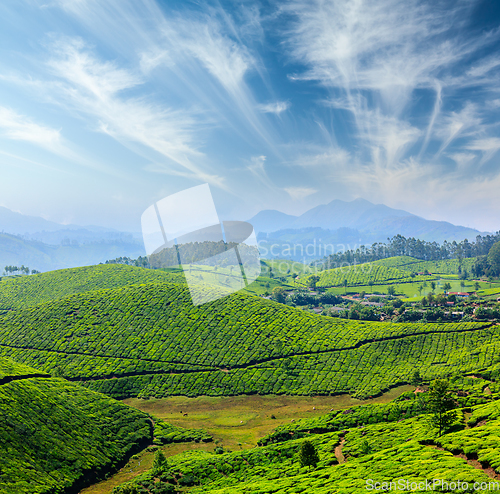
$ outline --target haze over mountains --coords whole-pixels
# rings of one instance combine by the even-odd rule
[[[314,240],[332,243],[349,243],[368,244],[386,241],[388,237],[400,234],[406,237],[414,237],[423,240],[440,242],[467,239],[471,240],[481,233],[477,229],[454,225],[448,222],[428,220],[403,210],[394,209],[382,204],[375,204],[363,199],[357,199],[350,202],[334,200],[327,204],[315,207],[298,216],[289,215],[275,210],[263,210],[249,220],[257,232],[259,240],[268,244],[274,242],[281,243],[292,242],[299,243],[310,242]]]
[[[118,231],[97,226],[64,225],[37,217],[14,212],[4,207],[0,207],[0,276],[4,267],[8,265],[24,265],[37,270],[42,271],[95,264],[118,257],[123,256],[135,258],[145,254],[142,240],[139,235]]]
[[[364,199],[357,199],[350,202],[335,200],[311,209],[300,216],[294,216],[274,210],[263,210],[249,220],[257,232],[262,257],[286,257],[306,261],[325,256],[325,252],[314,248],[305,254],[301,248],[296,255],[278,248],[288,244],[303,246],[314,244],[348,244],[351,248],[357,245],[386,241],[388,237],[399,234],[428,241],[459,241],[467,238],[472,241],[481,231],[441,221],[427,220],[403,210],[394,209],[382,204],[374,204]],[[0,208],[0,269],[7,265],[25,265],[41,271],[94,264],[122,256],[134,258],[145,255],[140,233],[134,234],[96,226],[64,225],[37,217],[14,212],[4,207]],[[278,245],[277,250],[270,252],[270,245]]]

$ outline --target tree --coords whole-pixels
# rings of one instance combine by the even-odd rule
[[[419,294],[420,296],[422,292],[424,287],[423,286],[421,283],[418,287]]]
[[[373,293],[373,288],[374,282],[375,281],[371,280],[368,282],[368,286],[369,285],[371,289],[371,293]]]
[[[465,288],[465,281],[462,280],[460,283],[461,288]]]
[[[443,291],[446,293],[450,291],[451,289],[451,285],[448,281],[447,283],[445,283],[443,287]]]
[[[345,294],[346,294],[346,290],[348,283],[347,279],[344,279],[343,281],[343,285],[345,290]]]
[[[431,287],[432,291],[434,291],[436,287],[436,284],[433,280],[431,283]]]
[[[364,455],[370,454],[372,450],[371,446],[370,445],[366,439],[364,439],[361,443],[360,448],[360,452]]]
[[[394,296],[396,292],[395,286],[391,285],[389,286],[388,287],[387,291],[389,295]]]
[[[422,379],[420,373],[418,369],[415,369],[414,373],[413,373],[411,381],[411,385],[416,387],[420,385],[422,383]]]
[[[310,467],[311,466],[315,467],[319,461],[319,457],[316,449],[314,445],[308,440],[307,440],[302,443],[299,453],[299,460],[302,467],[306,466]]]
[[[167,471],[168,467],[168,462],[162,450],[158,449],[155,454],[155,458],[154,458],[152,470],[153,476],[157,477],[160,476]]]
[[[475,287],[475,291],[478,291],[480,289],[480,285],[479,282],[476,281],[474,287]]]
[[[272,291],[272,298],[276,301],[280,303],[285,303],[286,298],[285,294],[285,290],[281,287],[275,287]]]
[[[320,279],[320,277],[316,275],[313,275],[309,277],[307,281],[307,285],[314,290],[316,289],[316,285],[317,283]]]
[[[496,274],[500,274],[500,242],[496,242],[490,249],[487,258],[489,263]]]
[[[432,426],[438,428],[439,436],[441,436],[443,432],[451,426],[456,419],[456,413],[453,409],[455,408],[455,403],[449,390],[449,384],[447,380],[437,379],[431,383],[429,390],[428,401],[428,410],[431,415],[430,418],[430,422]]]

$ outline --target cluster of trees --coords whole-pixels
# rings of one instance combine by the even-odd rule
[[[145,256],[139,256],[136,260],[128,257],[119,257],[111,260],[107,260],[104,264],[119,264],[147,268],[151,268],[148,258]]]
[[[312,294],[308,291],[303,289],[298,289],[289,295],[287,293],[282,287],[275,287],[270,295],[272,299],[278,302],[293,306],[297,306],[312,305],[316,306],[323,305],[334,305],[342,302],[342,297],[334,295],[333,294],[324,292],[317,295]]]
[[[487,255],[479,256],[472,268],[472,273],[477,277],[482,276],[486,276],[491,277],[500,275],[500,242],[496,242],[489,251]]]
[[[35,269],[34,269],[30,271],[30,268],[26,266],[22,265],[20,267],[11,265],[5,266],[4,273],[4,274],[8,275],[19,274],[29,275],[30,273],[33,274],[37,274],[40,272]]]
[[[355,250],[348,250],[344,252],[333,254],[315,263],[327,269],[345,264],[364,263],[397,256],[410,256],[418,259],[429,260],[461,259],[479,256],[487,256],[490,250],[495,243],[500,241],[500,231],[493,235],[477,236],[475,242],[470,242],[466,239],[461,242],[445,242],[441,244],[434,242],[428,242],[413,238],[406,238],[400,234],[388,239],[388,243],[375,243],[370,246],[362,246]]]

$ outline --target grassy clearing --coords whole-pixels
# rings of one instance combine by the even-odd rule
[[[152,468],[155,453],[146,449],[131,458],[127,464],[114,475],[108,479],[102,481],[80,491],[80,494],[110,494],[114,487],[118,486],[123,483],[131,481],[139,475],[146,472]],[[179,443],[166,445],[158,448],[164,452],[165,456],[170,457],[191,451],[200,451],[213,452],[214,447],[214,443],[199,443],[189,442],[187,443]]]
[[[124,400],[125,403],[166,421],[171,424],[191,429],[202,428],[207,431],[226,447],[234,451],[255,447],[259,439],[278,426],[303,417],[310,418],[323,415],[333,409],[340,409],[356,405],[370,403],[386,403],[412,388],[408,386],[400,386],[374,399],[361,401],[353,398],[349,395],[304,397],[298,396],[257,395],[226,397],[217,397],[201,396],[196,398],[178,397],[144,400],[135,398]],[[277,419],[272,419],[273,414]]]

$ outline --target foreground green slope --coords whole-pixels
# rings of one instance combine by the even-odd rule
[[[4,370],[17,379],[0,385],[0,491],[4,494],[78,492],[79,488],[102,478],[106,472],[115,470],[134,452],[142,448],[152,440],[152,426],[147,415],[110,398],[75,384],[49,377],[21,378],[20,376],[37,375],[41,372],[0,359],[0,369]]]
[[[477,405],[470,409],[459,409],[454,427],[440,438],[436,430],[429,426],[429,417],[421,406],[422,397],[410,394],[387,405],[380,405],[375,413],[366,413],[366,407],[355,407],[337,413],[338,417],[353,415],[357,417],[336,432],[318,433],[310,427],[301,437],[293,436],[279,443],[244,451],[216,455],[205,452],[190,452],[170,458],[168,468],[161,474],[149,472],[114,490],[114,494],[145,492],[141,488],[150,489],[155,485],[171,485],[172,492],[227,494],[239,493],[250,494],[335,493],[359,493],[367,491],[367,487],[377,482],[402,482],[391,489],[395,491],[421,491],[427,489],[417,487],[420,482],[439,480],[431,491],[447,491],[445,482],[456,484],[448,490],[456,492],[500,490],[498,475],[500,471],[500,402],[496,400],[484,405]],[[305,440],[312,442],[319,453],[319,462],[315,468],[301,467],[298,456],[299,449]],[[468,484],[467,488],[457,487],[459,482]],[[407,415],[411,409],[417,416]],[[160,476],[162,484],[155,484]]]
[[[114,264],[115,265],[101,265],[59,270],[11,279],[5,278],[0,281],[0,312],[22,307],[27,307],[53,300],[57,300],[69,295],[99,289],[114,288],[143,283],[174,281],[184,282],[184,277],[182,273],[169,273],[130,266]]]
[[[409,381],[416,367],[428,379],[457,372],[470,373],[493,369],[500,361],[500,327],[476,323],[444,324],[402,324],[359,322],[322,317],[256,297],[239,293],[198,307],[192,305],[186,285],[157,282],[121,288],[91,291],[8,313],[0,317],[0,354],[74,380],[81,380],[89,387],[114,396],[225,395],[248,393],[322,394],[349,392],[361,397],[374,395],[389,387]]]

